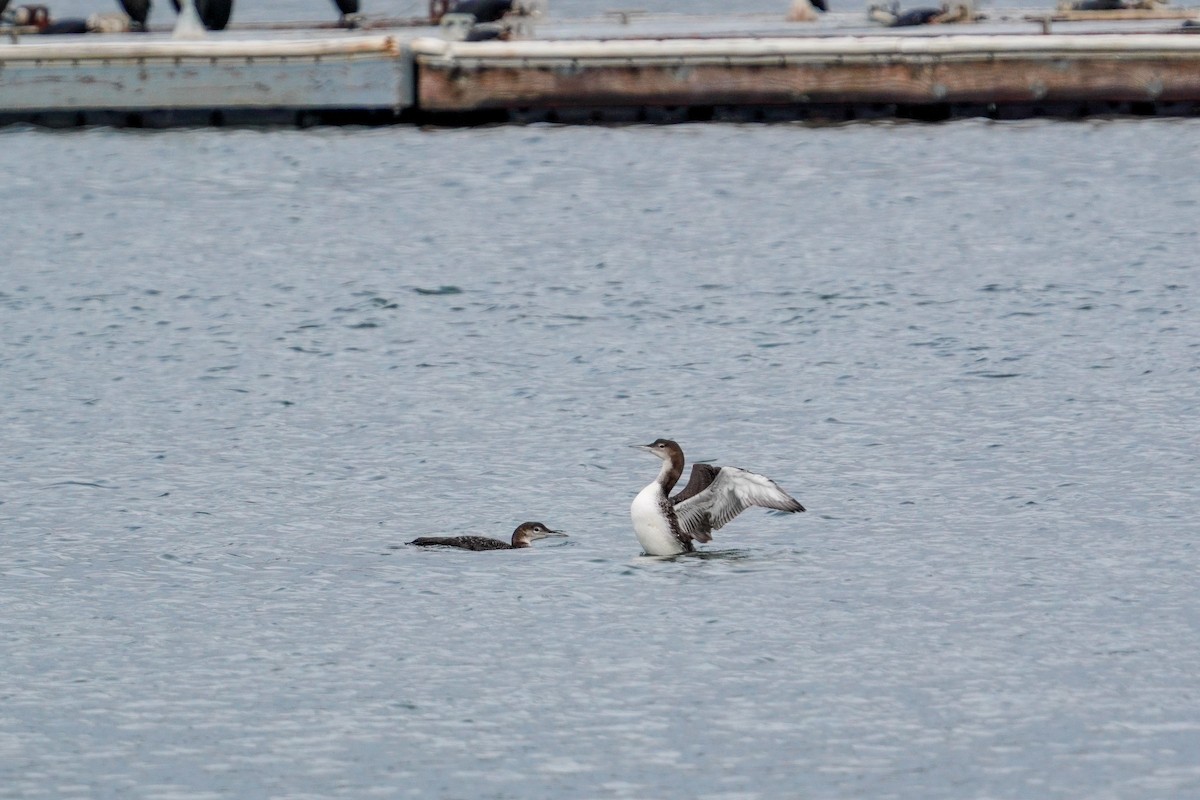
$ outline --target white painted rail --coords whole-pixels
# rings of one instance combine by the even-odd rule
[[[361,36],[363,37],[289,40],[162,40],[140,41],[126,38],[114,41],[93,41],[71,37],[72,41],[45,41],[48,37],[27,37],[16,43],[0,43],[0,61],[86,61],[119,59],[232,58],[308,58],[363,55],[382,56],[400,56],[402,47],[394,36]]]
[[[1189,34],[1022,34],[1018,35],[873,36],[827,36],[711,39],[595,40],[451,42],[427,37],[414,39],[409,45],[415,57],[423,61],[511,62],[516,61],[627,60],[642,61],[675,60],[750,59],[789,57],[828,59],[889,56],[908,57],[931,56],[942,58],[961,56],[993,58],[1089,54],[1114,56],[1181,55],[1200,55],[1200,36]]]

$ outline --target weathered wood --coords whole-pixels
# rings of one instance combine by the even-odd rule
[[[841,37],[781,40],[453,43],[419,40],[413,43],[418,75],[417,102],[422,110],[459,113],[489,109],[699,105],[760,105],[810,103],[1009,103],[1074,101],[1167,102],[1200,100],[1200,37],[1181,35],[1063,36]]]

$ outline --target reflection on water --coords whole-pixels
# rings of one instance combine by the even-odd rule
[[[651,564],[657,562],[670,562],[689,563],[698,561],[702,562],[710,560],[721,561],[738,561],[747,559],[751,557],[750,553],[740,550],[729,549],[725,550],[701,550],[669,556],[656,556],[644,554],[635,559],[634,564]]]
[[[6,797],[861,797],[1188,796],[1195,787],[1196,548],[1197,233],[1196,122],[553,129],[120,132],[0,131],[5,258],[0,274],[0,407],[6,460],[0,478],[0,562],[5,686],[0,726],[0,793]],[[812,510],[800,516],[745,512],[695,553],[666,560],[640,556],[627,509],[650,475],[628,443],[661,437],[778,479]],[[571,534],[521,553],[420,552],[403,544],[419,535],[501,534],[532,517]]]

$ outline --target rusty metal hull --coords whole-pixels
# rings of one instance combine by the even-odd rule
[[[422,39],[412,43],[418,76],[417,103],[425,111],[462,113],[492,109],[599,108],[614,106],[758,106],[812,104],[949,104],[988,105],[1085,102],[1130,103],[1200,102],[1200,36],[1157,34],[1152,35],[947,36],[943,37],[838,37],[780,40],[454,43]]]

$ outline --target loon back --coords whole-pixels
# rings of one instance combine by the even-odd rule
[[[413,540],[410,544],[420,546],[445,546],[468,550],[477,551],[507,549],[514,549],[512,544],[494,538],[479,536],[458,536],[456,537],[423,537]]]

